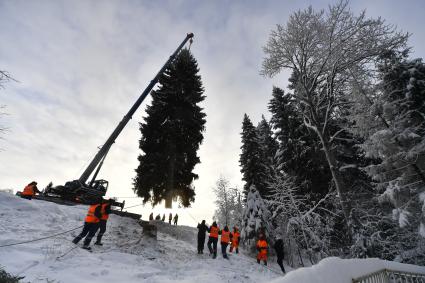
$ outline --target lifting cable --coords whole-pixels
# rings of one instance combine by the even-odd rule
[[[17,245],[34,242],[46,239],[55,237],[60,235],[65,234],[78,229],[82,228],[85,225],[81,225],[81,226],[59,233],[49,236],[41,238],[30,240],[25,241],[21,242],[14,243],[2,245],[0,245],[0,248],[5,247]]]
[[[124,209],[127,209],[139,206],[145,205],[146,204],[142,203],[140,204],[139,204],[127,207],[124,207]]]
[[[200,221],[198,221],[186,210],[183,211],[185,212],[196,222],[194,223],[198,222]]]

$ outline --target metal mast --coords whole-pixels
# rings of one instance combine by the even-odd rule
[[[188,33],[185,38],[175,51],[166,62],[160,70],[152,80],[128,112],[119,123],[115,129],[95,156],[91,162],[82,174],[78,180],[84,185],[98,165],[99,166],[98,171],[97,169],[93,180],[97,177],[96,176],[100,169],[100,165],[101,161],[105,158],[110,148],[129,121],[132,117],[135,112],[153,88],[158,81],[160,77],[163,73],[171,64],[175,59],[177,55],[187,42],[194,37],[193,33]]]

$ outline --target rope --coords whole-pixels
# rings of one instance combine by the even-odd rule
[[[141,198],[137,196],[119,196],[117,197],[112,197],[115,198]]]
[[[146,205],[143,203],[141,204],[135,205],[127,207],[123,207],[126,209],[127,209],[139,206]]]
[[[195,223],[199,221],[197,220],[187,211],[187,210],[183,210],[195,221]]]
[[[17,245],[34,242],[46,239],[51,238],[64,234],[68,233],[75,230],[79,229],[85,225],[81,225],[81,226],[59,233],[49,236],[41,238],[31,240],[20,242],[9,244],[4,245],[0,245],[0,248],[5,247]]]

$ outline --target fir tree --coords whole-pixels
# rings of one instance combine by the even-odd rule
[[[266,181],[268,185],[275,174],[275,157],[278,147],[277,142],[273,136],[273,132],[269,123],[262,115],[262,119],[257,127],[257,133],[262,156],[261,160],[266,171],[267,180]],[[269,185],[266,186],[269,187]]]
[[[204,100],[203,88],[196,60],[188,49],[183,49],[170,68],[166,70],[159,80],[160,85],[158,89],[152,92],[152,105],[146,107],[147,116],[140,125],[140,129],[142,136],[140,140],[140,149],[144,152],[138,158],[140,163],[136,171],[137,175],[134,179],[134,190],[138,196],[143,197],[144,202],[151,201],[154,206],[165,199],[167,207],[171,207],[171,199],[180,198],[181,204],[185,207],[189,206],[194,200],[195,192],[192,184],[193,180],[197,179],[198,175],[192,172],[196,164],[200,163],[197,151],[202,141],[206,115],[198,104]]]
[[[264,201],[254,185],[251,185],[248,192],[246,205],[243,212],[241,238],[245,241],[253,239],[257,236],[259,232],[264,232],[267,237],[268,237],[271,230],[269,220],[271,215]]]
[[[268,177],[267,172],[267,168],[264,164],[263,159],[263,154],[258,135],[256,128],[253,125],[249,117],[245,113],[242,128],[242,146],[241,148],[242,152],[240,155],[240,160],[241,172],[243,176],[242,178],[245,183],[244,187],[244,191],[245,197],[248,193],[249,189],[253,184],[257,188],[263,198],[267,195],[268,188],[267,179]]]
[[[304,125],[301,115],[294,102],[294,98],[289,94],[285,94],[282,89],[275,87],[272,93],[272,98],[269,103],[269,111],[272,113],[271,124],[275,131],[275,135],[278,142],[278,148],[276,156],[276,161],[278,170],[290,176],[295,177],[298,193],[304,195],[311,195],[312,200],[316,200],[327,193],[331,177],[326,161],[325,157],[319,143],[315,137],[313,132]]]

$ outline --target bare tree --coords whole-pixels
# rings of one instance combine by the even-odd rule
[[[231,187],[228,180],[224,177],[220,176],[216,183],[214,190],[216,197],[215,203],[217,208],[215,212],[214,217],[218,222],[222,226],[226,225],[230,227],[234,227],[235,226],[239,227],[242,220],[242,212],[243,208],[241,198],[241,194],[239,190],[235,187]]]
[[[216,200],[215,202],[217,206],[216,216],[221,224],[228,225],[230,220],[231,212],[233,205],[233,198],[231,194],[231,189],[229,186],[229,181],[225,177],[221,176],[216,182],[216,186],[214,189],[216,196]]]
[[[11,76],[7,71],[0,70],[0,89],[4,88],[4,84],[8,82],[9,81],[14,80]],[[4,108],[5,110],[6,105],[0,104],[0,119],[2,115],[5,115]],[[0,137],[6,130],[6,128],[0,124]]]
[[[381,18],[375,19],[367,18],[364,11],[357,16],[353,15],[348,6],[348,1],[342,1],[337,4],[329,7],[328,11],[315,11],[311,8],[293,13],[285,26],[277,25],[277,29],[271,33],[269,40],[264,49],[266,56],[263,62],[262,74],[271,77],[277,74],[283,69],[290,69],[293,73],[293,80],[294,94],[303,117],[305,125],[313,130],[317,135],[323,147],[341,203],[348,226],[351,227],[351,206],[347,197],[348,188],[345,186],[337,164],[336,155],[333,149],[333,142],[343,130],[331,131],[329,123],[350,103],[345,95],[350,92],[351,69],[361,69],[366,70],[373,69],[377,57],[387,52],[405,47],[406,42],[409,35],[397,31],[394,26],[386,24]]]

